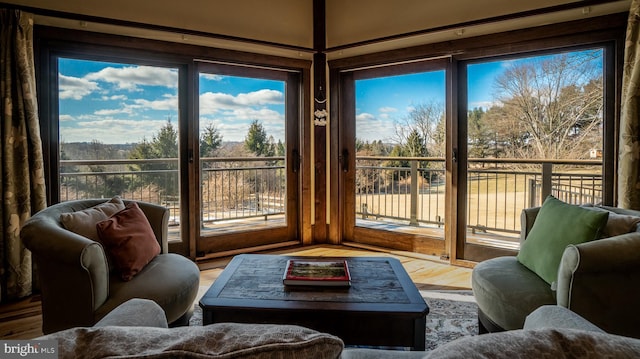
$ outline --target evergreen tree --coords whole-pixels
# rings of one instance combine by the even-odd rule
[[[139,187],[148,185],[150,183],[156,186],[160,192],[161,197],[178,197],[178,179],[173,170],[178,170],[177,160],[179,151],[178,146],[178,134],[169,117],[166,124],[153,137],[151,143],[145,139],[133,149],[129,157],[131,159],[171,159],[171,161],[163,162],[146,162],[142,161],[135,165],[130,165],[130,170],[135,171],[151,171],[151,174],[142,174],[138,177],[133,186]]]
[[[215,155],[217,149],[221,147],[223,137],[217,128],[213,123],[209,123],[204,129],[200,139],[200,157],[210,157]]]
[[[477,107],[468,111],[467,119],[468,127],[468,135],[469,157],[484,158],[490,155],[496,156],[495,150],[491,151],[494,136],[490,128],[486,123],[485,113],[484,109]]]
[[[276,156],[285,156],[285,148],[284,143],[280,140],[278,140],[278,142],[276,146]]]
[[[274,152],[269,150],[271,150],[266,131],[263,126],[258,120],[254,120],[251,124],[244,142],[246,149],[254,153],[257,157],[264,156],[269,156],[270,151],[272,153]]]

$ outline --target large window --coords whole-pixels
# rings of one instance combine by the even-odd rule
[[[467,192],[466,198],[467,242],[491,246],[519,247],[520,215],[523,208],[540,206],[548,194],[572,204],[602,204],[604,200],[603,192],[603,162],[605,118],[604,57],[606,50],[602,47],[577,50],[560,51],[534,56],[522,56],[491,60],[470,61],[465,67],[467,78],[466,87],[468,95],[466,116]]]
[[[369,64],[365,58],[337,60],[330,64],[340,103],[333,109],[338,114],[336,168],[339,172],[338,188],[332,197],[344,212],[344,221],[335,226],[342,239],[441,256],[455,255],[454,259],[478,261],[497,255],[514,254],[519,247],[520,217],[523,208],[539,206],[549,194],[572,204],[598,204],[613,205],[616,62],[614,42],[591,43],[589,37],[558,39],[553,50],[539,40],[521,46],[519,54],[504,44],[491,49],[462,51],[448,58],[429,59],[428,53],[420,61],[417,48],[411,60],[403,60],[404,52],[390,57],[389,65]]]
[[[265,247],[271,248],[299,243],[301,236],[300,164],[301,122],[304,117],[302,96],[303,72],[310,67],[310,62],[267,57],[264,63],[247,65],[245,54],[237,53],[240,64],[234,65],[231,58],[223,64],[207,61],[200,48],[173,44],[167,48],[176,53],[158,53],[155,44],[141,40],[129,48],[123,38],[72,32],[60,34],[40,32],[39,37],[39,90],[48,190],[51,203],[88,198],[110,198],[114,196],[159,204],[169,210],[169,249],[196,258],[215,257]],[[224,50],[223,55],[228,57],[233,54]]]
[[[269,246],[279,242],[288,242],[296,239],[299,217],[298,207],[299,155],[299,73],[266,69],[252,69],[240,66],[202,62],[198,64],[199,110],[199,198],[198,252],[206,253],[236,250],[240,247],[252,247]]]
[[[179,239],[177,227],[180,223],[179,198],[179,166],[178,161],[179,147],[178,68],[173,68],[87,60],[58,57],[59,141],[59,191],[60,201],[88,198],[108,198],[115,196],[166,205],[171,211],[170,220],[172,239]]]
[[[441,231],[444,219],[445,91],[445,70],[439,70],[384,77],[356,80],[356,129],[356,179],[355,183],[356,205],[354,209],[358,225],[385,223],[398,229],[411,225],[414,231],[420,228]]]

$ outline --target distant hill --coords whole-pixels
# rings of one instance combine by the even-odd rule
[[[71,143],[61,143],[61,149],[62,153],[61,160],[99,160],[128,159],[131,152],[137,145],[137,143],[125,144],[107,144],[91,142],[75,142]],[[244,142],[238,141],[223,142],[217,152],[217,156],[228,157],[232,157],[253,156],[244,147]]]

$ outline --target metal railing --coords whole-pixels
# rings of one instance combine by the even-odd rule
[[[467,175],[467,228],[474,233],[495,233],[512,237],[520,232],[520,214],[523,208],[539,206],[547,195],[551,194],[564,201],[574,204],[599,203],[602,198],[602,188],[601,161],[530,160],[508,159],[469,159]],[[356,214],[361,220],[386,222],[412,226],[443,227],[445,220],[445,179],[444,158],[406,157],[366,157],[356,157]]]
[[[519,216],[522,209],[540,205],[549,193],[572,204],[599,203],[602,197],[601,161],[566,161],[502,159],[469,159],[467,174],[467,225],[471,232],[492,232],[512,236],[520,232]],[[360,220],[439,228],[445,224],[445,163],[443,158],[419,157],[414,158],[361,156],[356,158],[356,214]],[[284,157],[252,158],[201,158],[201,217],[203,224],[252,218],[268,219],[285,214],[286,192]],[[177,159],[146,159],[139,160],[61,161],[60,190],[61,200],[100,197],[108,198],[117,195],[127,198],[146,201],[167,206],[171,212],[171,224],[179,225],[179,172]]]
[[[255,158],[201,158],[201,218],[203,223],[211,223],[228,220],[253,218],[277,216],[285,213],[286,178],[283,165],[284,157]],[[61,160],[60,191],[60,201],[87,198],[108,198],[118,195],[125,198],[160,204],[170,209],[170,225],[178,225],[180,216],[179,173],[177,159],[146,159],[142,160]]]

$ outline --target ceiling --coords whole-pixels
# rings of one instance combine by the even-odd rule
[[[209,0],[68,0],[62,1],[40,0],[7,0],[2,3],[18,5],[35,14],[35,23],[40,24],[179,42],[291,57],[311,58],[313,51],[313,0],[237,0],[233,1]],[[631,1],[598,1],[538,0],[534,1],[488,0],[326,0],[326,47],[330,59],[487,34],[627,11]],[[536,13],[540,9],[545,9],[544,13]]]

